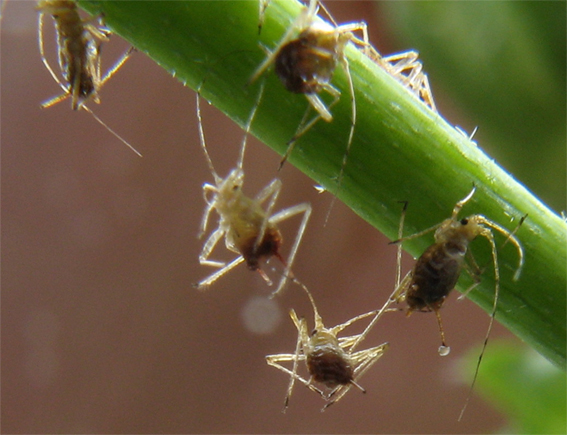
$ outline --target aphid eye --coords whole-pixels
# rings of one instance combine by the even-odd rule
[[[237,191],[240,187],[240,185],[236,184],[233,186],[233,191]]]
[[[468,224],[468,220],[467,218],[463,218],[460,222],[462,225],[466,225]]]
[[[311,331],[311,336],[313,336],[317,334],[318,332],[318,330],[317,329],[313,329],[312,333]]]

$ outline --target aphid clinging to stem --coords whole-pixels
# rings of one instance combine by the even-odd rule
[[[495,277],[495,294],[492,314],[489,329],[490,333],[498,301],[500,275],[497,258],[497,252],[493,230],[501,233],[517,248],[519,259],[519,263],[513,279],[518,280],[523,264],[523,248],[514,234],[498,224],[481,215],[477,214],[459,220],[458,215],[463,206],[471,199],[477,188],[473,188],[470,193],[455,205],[451,217],[432,227],[413,235],[404,237],[392,243],[399,243],[419,237],[435,230],[435,242],[419,257],[414,267],[403,279],[397,287],[395,297],[398,302],[406,301],[408,305],[408,316],[414,311],[434,311],[437,317],[442,340],[442,345],[439,350],[440,354],[444,355],[448,354],[450,349],[446,345],[439,311],[450,292],[454,289],[463,268],[471,275],[476,282],[464,292],[464,296],[478,285],[481,272],[468,247],[469,243],[479,236],[485,237],[490,243]]]
[[[197,93],[197,113],[199,124],[200,143],[215,181],[215,185],[207,183],[203,184],[203,193],[207,205],[203,215],[199,237],[205,233],[211,212],[215,209],[219,216],[219,227],[209,235],[199,256],[199,264],[215,267],[220,269],[195,285],[198,289],[205,290],[218,279],[243,262],[253,271],[258,271],[270,286],[271,281],[261,268],[261,260],[268,260],[273,256],[279,259],[285,268],[283,275],[273,295],[279,293],[285,286],[292,273],[291,269],[311,212],[310,204],[302,203],[271,214],[282,186],[280,179],[274,179],[252,199],[242,192],[244,177],[243,160],[248,134],[263,93],[263,82],[257,101],[249,117],[236,168],[232,170],[226,178],[221,178],[215,170],[207,150],[202,123],[199,94]],[[304,214],[296,237],[286,262],[280,252],[280,248],[283,240],[277,224],[298,214]],[[227,249],[239,255],[228,264],[220,261],[208,260],[217,243],[224,237]],[[269,201],[266,209],[261,208],[264,201]]]
[[[98,92],[107,80],[123,65],[134,50],[133,46],[125,53],[105,75],[101,78],[101,59],[100,52],[102,43],[107,41],[110,33],[107,29],[95,26],[92,22],[98,18],[92,17],[83,21],[79,14],[76,1],[72,0],[39,0],[36,7],[39,12],[38,25],[38,39],[40,54],[42,61],[56,83],[61,87],[64,92],[41,104],[41,108],[48,108],[70,97],[72,110],[83,109],[91,114],[95,120],[136,153],[142,155],[107,125],[84,104],[89,99],[99,104]],[[63,81],[58,76],[47,60],[44,52],[43,35],[43,17],[46,13],[51,14],[54,20],[57,34],[58,58]]]
[[[327,401],[322,411],[341,399],[353,385],[364,393],[365,389],[359,385],[358,381],[363,374],[382,356],[389,346],[388,342],[362,351],[354,351],[354,345],[360,343],[367,335],[369,328],[365,329],[361,334],[339,338],[338,334],[347,327],[360,320],[379,313],[379,311],[372,311],[355,317],[344,323],[331,328],[326,328],[319,314],[312,296],[309,291],[303,284],[299,283],[305,291],[309,298],[314,312],[314,328],[310,334],[305,318],[299,318],[294,310],[290,309],[290,316],[298,331],[298,335],[295,353],[291,354],[279,354],[266,356],[267,363],[291,376],[284,403],[284,413],[288,407],[295,381],[299,381]],[[298,374],[298,365],[300,361],[304,361],[310,376],[307,380]],[[320,383],[331,390],[327,394],[315,385],[314,382]],[[292,369],[282,366],[283,362],[292,362]]]
[[[485,237],[490,244],[494,273],[495,292],[490,321],[471,387],[472,391],[493,324],[498,304],[500,281],[500,274],[496,246],[493,231],[497,231],[507,238],[503,245],[510,242],[517,248],[519,262],[513,278],[514,282],[519,278],[523,265],[524,257],[523,248],[515,234],[527,216],[522,217],[517,226],[512,232],[483,216],[478,214],[471,215],[465,218],[458,219],[459,212],[475,193],[475,186],[470,193],[455,205],[451,217],[436,225],[418,233],[400,239],[391,243],[399,243],[422,236],[435,230],[435,242],[419,257],[414,267],[399,284],[393,297],[397,302],[406,301],[408,305],[407,316],[414,311],[434,311],[438,321],[442,344],[439,349],[439,354],[443,356],[448,354],[450,349],[446,344],[440,313],[441,308],[446,298],[456,285],[463,267],[476,282],[463,293],[462,298],[480,283],[480,276],[482,272],[468,247],[470,242],[479,236]],[[460,421],[470,397],[470,393],[459,418]],[[398,259],[398,270],[400,265]]]
[[[274,62],[276,73],[288,91],[305,95],[311,106],[317,113],[312,119],[308,120],[309,106],[294,136],[288,142],[288,147],[280,163],[280,169],[290,155],[297,140],[304,134],[321,118],[328,122],[332,121],[333,117],[329,109],[338,102],[341,92],[330,83],[338,63],[341,64],[346,74],[351,101],[351,124],[345,152],[337,180],[337,194],[340,187],[344,170],[352,142],[356,120],[356,105],[354,87],[345,51],[347,44],[351,42],[364,48],[369,47],[366,23],[360,22],[337,25],[323,6],[332,23],[323,21],[317,16],[318,8],[323,5],[317,0],[310,0],[308,6],[304,6],[300,14],[276,46],[257,69],[249,81],[254,81]],[[323,91],[329,93],[333,99],[327,107],[319,95]],[[263,12],[267,4],[265,1],[260,3],[260,19],[263,20]],[[355,35],[356,30],[362,32],[362,40]]]

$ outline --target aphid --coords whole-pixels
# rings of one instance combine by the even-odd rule
[[[252,76],[250,82],[255,80],[274,62],[275,71],[287,90],[293,93],[304,94],[312,107],[318,113],[308,121],[309,106],[293,138],[288,143],[288,147],[280,163],[280,170],[291,153],[298,138],[304,134],[321,118],[328,122],[332,121],[333,117],[329,109],[338,102],[341,92],[330,83],[337,65],[341,64],[346,74],[351,98],[351,125],[346,148],[337,182],[339,189],[352,141],[356,122],[356,107],[354,87],[347,58],[345,54],[345,48],[349,42],[365,47],[369,46],[366,23],[362,22],[337,25],[320,2],[316,0],[310,0],[308,6],[304,6],[300,14],[273,50],[260,65]],[[317,15],[319,5],[323,8],[330,19],[331,23],[320,20]],[[328,108],[319,96],[322,91],[329,93],[333,99]],[[261,17],[267,3],[265,1],[260,3]],[[362,40],[354,35],[357,30],[362,32]]]
[[[481,215],[476,214],[459,220],[458,214],[462,208],[472,197],[477,187],[473,187],[470,193],[455,205],[451,217],[432,227],[413,235],[404,237],[392,243],[399,243],[419,237],[435,230],[435,242],[420,256],[412,270],[406,275],[398,286],[395,295],[397,302],[407,301],[408,307],[407,316],[414,311],[434,311],[437,317],[442,343],[439,352],[443,356],[448,354],[450,350],[446,345],[442,323],[439,311],[450,292],[454,289],[463,268],[467,271],[476,282],[464,292],[464,296],[478,285],[481,271],[468,248],[469,243],[478,236],[484,236],[490,243],[495,277],[495,293],[493,309],[488,333],[490,333],[498,301],[500,275],[497,258],[497,250],[492,230],[499,231],[518,249],[519,263],[513,279],[518,280],[523,264],[523,248],[514,234],[516,230],[512,232]],[[520,225],[525,219],[521,218]]]
[[[414,311],[434,311],[437,317],[442,344],[439,349],[439,355],[444,356],[451,352],[446,343],[440,315],[440,310],[446,298],[455,286],[463,268],[471,275],[475,283],[463,293],[463,297],[479,284],[482,272],[468,247],[469,243],[478,236],[485,237],[490,243],[495,279],[495,290],[493,306],[489,324],[471,388],[471,392],[477,377],[479,366],[486,347],[496,313],[498,301],[500,277],[496,246],[493,231],[497,231],[507,237],[503,245],[511,241],[518,251],[519,262],[513,280],[515,281],[519,278],[523,264],[524,255],[522,246],[515,235],[526,216],[521,218],[515,230],[511,232],[498,224],[479,214],[472,215],[459,220],[458,215],[463,206],[471,199],[476,190],[474,186],[470,193],[456,204],[450,217],[439,224],[423,231],[400,239],[392,243],[399,243],[416,238],[435,230],[435,243],[425,250],[414,266],[397,287],[394,298],[398,303],[404,300],[408,303],[408,316]]]
[[[98,92],[103,85],[124,63],[135,49],[131,47],[102,78],[101,76],[101,59],[100,52],[102,43],[108,41],[109,31],[101,27],[97,27],[90,22],[96,18],[81,19],[77,7],[77,3],[73,0],[39,0],[36,8],[39,10],[38,27],[38,40],[41,59],[47,69],[55,81],[62,89],[63,93],[48,100],[41,104],[41,108],[48,108],[70,97],[72,110],[83,109],[90,113],[96,121],[103,125],[106,129],[140,156],[141,154],[109,127],[84,104],[89,99],[99,104]],[[46,13],[51,14],[56,25],[59,64],[63,80],[59,78],[45,56],[43,40],[43,17]]]
[[[204,183],[203,188],[204,197],[207,204],[202,220],[199,238],[205,233],[210,215],[213,209],[219,214],[219,227],[212,232],[206,241],[199,257],[200,264],[218,268],[220,269],[193,286],[204,291],[215,281],[244,261],[250,270],[259,272],[270,286],[272,282],[260,267],[260,262],[274,256],[279,259],[285,268],[283,275],[273,295],[279,293],[293,275],[291,269],[312,209],[309,203],[302,203],[272,214],[273,209],[282,186],[280,179],[275,179],[262,189],[254,199],[247,196],[242,192],[244,177],[243,160],[247,137],[263,92],[263,83],[256,104],[249,117],[236,168],[224,179],[218,175],[214,168],[206,147],[202,123],[199,94],[197,94],[197,113],[199,125],[200,142],[206,157],[209,168],[215,180],[215,184]],[[281,256],[282,235],[277,227],[278,223],[302,213],[303,217],[287,261]],[[208,259],[214,248],[224,236],[227,249],[239,255],[228,264],[223,262]],[[261,208],[264,201],[269,201],[266,209]]]
[[[437,113],[436,107],[431,90],[427,74],[423,72],[423,65],[418,59],[418,53],[412,50],[383,57],[374,47],[368,47],[367,53],[369,57],[387,72],[398,80],[421,101],[434,112]]]
[[[337,337],[344,329],[358,321],[373,315],[378,315],[380,311],[372,311],[355,317],[344,323],[329,329],[325,327],[317,309],[311,293],[303,284],[299,283],[308,295],[314,312],[314,328],[310,334],[305,318],[299,319],[295,311],[291,308],[290,316],[298,331],[298,336],[295,353],[291,354],[279,354],[265,356],[268,364],[290,375],[290,381],[285,399],[283,413],[287,409],[294,385],[296,380],[302,383],[310,389],[318,394],[327,402],[322,411],[338,401],[354,386],[365,394],[365,390],[358,382],[361,376],[382,356],[389,346],[388,342],[378,346],[355,352],[354,347],[364,339],[370,328],[368,328],[360,334],[344,337]],[[298,365],[300,361],[305,362],[310,378],[306,379],[298,374]],[[326,393],[316,386],[314,382],[322,384],[331,391]],[[292,362],[292,369],[285,367],[280,363]]]

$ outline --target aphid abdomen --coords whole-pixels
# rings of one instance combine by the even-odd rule
[[[339,385],[346,385],[353,381],[354,370],[350,359],[341,348],[332,344],[317,345],[307,356],[306,361],[309,373],[312,375],[313,380],[325,384],[328,388],[333,388]]]
[[[406,296],[406,300],[411,310],[438,310],[442,305],[444,300],[455,286],[458,280],[462,267],[466,250],[462,249],[462,245],[451,243],[437,243],[430,246],[417,261],[413,271],[413,278]]]
[[[261,242],[257,245],[257,236],[250,237],[244,241],[240,246],[240,251],[247,263],[248,268],[253,271],[255,271],[259,269],[260,260],[264,259],[266,260],[275,255],[283,262],[284,262],[279,253],[279,251],[282,241],[282,236],[278,229],[274,226],[268,226],[265,231]]]
[[[275,61],[275,69],[276,73],[288,91],[295,93],[311,94],[320,92],[324,84],[326,84],[330,82],[337,63],[337,56],[334,51],[318,44],[318,40],[317,35],[309,32],[304,32],[300,37],[286,44],[279,52]]]

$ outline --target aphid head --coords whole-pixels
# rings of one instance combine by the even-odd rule
[[[218,184],[218,194],[222,197],[227,201],[228,201],[233,197],[240,194],[243,185],[244,179],[244,173],[242,169],[236,168],[231,171],[227,177]]]
[[[319,329],[315,328],[311,333],[309,340],[309,344],[314,348],[322,346],[332,345],[333,346],[339,346],[338,340],[336,336],[329,331],[328,329],[324,328]]]
[[[466,245],[477,237],[482,231],[483,226],[479,224],[478,215],[473,215],[461,219],[453,218],[446,219],[435,232],[435,239],[437,243],[447,243],[449,242],[453,244]]]

